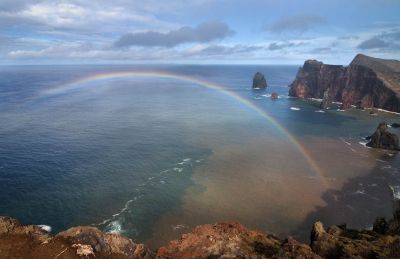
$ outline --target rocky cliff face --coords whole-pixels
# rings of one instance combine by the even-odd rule
[[[353,105],[363,108],[368,108],[375,107],[397,112],[400,112],[400,62],[395,60],[387,60],[374,58],[359,54],[354,59],[348,67],[337,65],[326,65],[321,62],[314,60],[307,60],[299,71],[294,81],[290,86],[289,95],[301,98],[319,98],[330,99],[334,101],[342,102],[342,108],[346,109]]]
[[[375,221],[373,230],[357,230],[347,229],[345,225],[341,226],[333,226],[325,230],[321,222],[315,223],[312,229],[310,245],[299,242],[290,237],[282,240],[272,235],[248,229],[236,222],[232,222],[202,225],[195,228],[191,233],[185,234],[179,239],[172,241],[166,246],[159,248],[157,252],[152,252],[142,244],[136,244],[130,239],[114,234],[106,234],[93,227],[75,227],[53,236],[36,226],[22,226],[16,220],[5,217],[0,217],[0,258],[58,258],[62,259],[73,258],[192,258],[279,258],[283,259],[296,258],[318,259],[323,258],[400,258],[400,210],[398,210],[390,221],[380,218]]]

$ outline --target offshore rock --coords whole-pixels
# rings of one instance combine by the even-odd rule
[[[307,60],[299,70],[295,79],[290,86],[289,95],[294,97],[305,98],[323,98],[326,91],[328,90],[333,101],[342,103],[342,109],[346,109],[351,107],[351,105],[355,105],[359,108],[370,108],[375,107],[385,109],[391,111],[400,112],[400,61],[392,60],[380,59],[358,54],[353,60],[350,65],[346,67],[339,65],[327,65],[315,60]]]
[[[399,140],[396,134],[389,132],[387,124],[385,122],[381,122],[378,126],[376,130],[371,136],[367,137],[368,141],[367,146],[375,148],[379,148],[391,150],[399,150]]]
[[[323,95],[323,99],[320,105],[320,109],[325,109],[329,108],[330,104],[331,106],[332,100],[330,96],[329,89],[326,89]]]
[[[265,77],[262,73],[258,72],[254,75],[253,79],[253,83],[252,88],[255,89],[265,89],[267,87],[267,83]]]

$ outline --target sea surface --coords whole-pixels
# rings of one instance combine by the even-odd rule
[[[71,66],[0,66],[0,214],[17,218],[23,224],[48,225],[54,234],[76,225],[93,225],[107,232],[120,233],[155,248],[201,224],[235,220],[250,228],[256,228],[282,237],[289,234],[307,241],[312,222],[320,219],[325,225],[347,223],[349,227],[360,228],[370,227],[376,216],[390,217],[396,202],[400,197],[400,161],[398,153],[365,148],[365,137],[373,133],[379,122],[400,122],[400,115],[379,111],[373,116],[366,110],[339,111],[338,106],[321,112],[318,101],[287,98],[288,86],[295,77],[298,66],[212,66],[159,65],[132,66],[75,65]],[[252,78],[256,71],[264,73],[270,86],[265,90],[251,90]],[[278,92],[278,100],[270,99],[271,92]],[[123,71],[126,76],[111,76]],[[87,77],[99,80],[79,80]],[[398,135],[400,130],[391,128]]]

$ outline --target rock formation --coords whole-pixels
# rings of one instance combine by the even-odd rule
[[[332,226],[326,232],[321,222],[316,222],[313,227],[311,239],[311,246],[313,251],[324,258],[400,258],[400,235],[383,235],[374,231],[366,230],[362,230],[360,231],[348,229],[344,226]]]
[[[393,150],[399,150],[399,140],[396,134],[389,132],[387,124],[385,122],[381,122],[378,126],[376,130],[371,136],[367,137],[368,141],[367,146],[375,148],[379,148]]]
[[[249,230],[237,222],[219,223],[218,224],[197,226],[191,233],[183,235],[179,240],[171,241],[167,246],[162,247],[158,250],[157,257],[162,258],[316,258],[321,258],[311,250],[309,246],[296,241],[290,238],[282,242],[277,238],[272,235],[267,235],[258,231]]]
[[[275,92],[274,91],[271,95],[271,99],[274,100],[275,100],[279,98],[279,95]]]
[[[323,99],[320,105],[321,110],[322,109],[326,109],[331,105],[332,101],[330,96],[329,89],[326,89],[323,95]]]
[[[327,90],[333,101],[342,102],[342,109],[346,109],[354,105],[360,108],[367,108],[374,107],[381,108],[392,111],[400,112],[400,61],[392,60],[387,60],[369,57],[359,53],[353,60],[350,65],[346,67],[339,65],[326,65],[321,62],[314,60],[307,60],[299,70],[295,80],[290,86],[289,95],[301,98],[323,98]]]
[[[312,228],[310,245],[299,242],[290,237],[282,240],[272,235],[248,229],[236,222],[232,222],[202,225],[195,228],[191,233],[185,234],[178,240],[174,240],[154,253],[141,244],[136,244],[131,240],[116,234],[106,234],[93,227],[75,227],[53,236],[36,226],[21,226],[16,220],[6,217],[0,217],[0,258],[57,258],[61,259],[78,258],[108,258],[112,259],[121,258],[204,258],[278,258],[282,259],[297,258],[303,259],[340,258],[400,258],[400,209],[394,213],[394,218],[388,221],[383,218],[379,218],[375,221],[373,230],[357,230],[347,229],[345,225],[331,227],[326,230],[321,222],[316,222]]]
[[[254,75],[253,79],[253,83],[252,88],[255,89],[265,89],[267,87],[267,83],[265,77],[262,73],[258,72]]]
[[[155,255],[142,244],[136,244],[131,240],[125,237],[115,234],[106,234],[93,227],[76,227],[69,229],[54,236],[51,235],[37,226],[30,225],[28,226],[22,226],[14,219],[6,217],[0,217],[0,258],[69,258],[139,258],[153,258]]]

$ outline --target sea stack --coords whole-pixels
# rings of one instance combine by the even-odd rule
[[[267,87],[267,83],[265,77],[262,73],[258,72],[254,75],[253,79],[253,83],[252,88],[255,89],[265,89]]]
[[[389,132],[387,124],[385,122],[381,122],[378,126],[375,132],[370,136],[366,139],[370,141],[369,142],[368,141],[367,146],[375,148],[379,148],[391,150],[399,150],[399,140],[396,134]]]
[[[295,79],[290,86],[289,95],[294,97],[305,98],[324,98],[324,94],[328,89],[331,100],[342,103],[341,109],[346,109],[354,105],[359,108],[370,108],[374,107],[396,112],[400,112],[400,61],[375,58],[360,54],[358,54],[348,66],[334,65],[328,65],[316,60],[307,60],[299,70]]]

